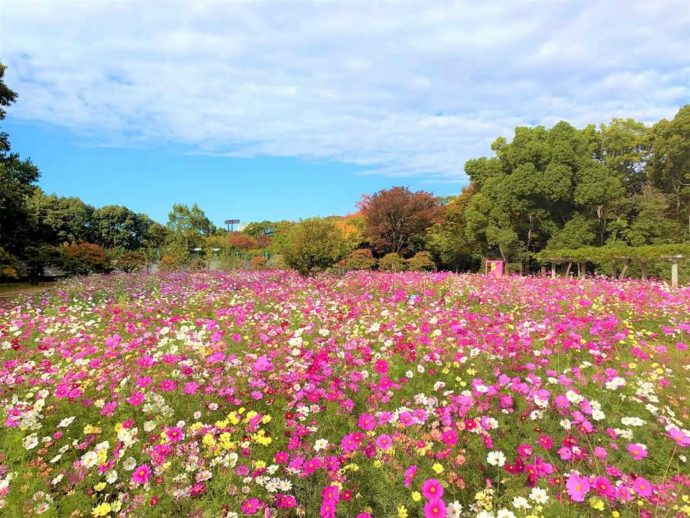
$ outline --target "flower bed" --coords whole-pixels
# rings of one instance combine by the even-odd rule
[[[690,289],[671,290],[657,283],[483,276],[418,273],[388,274],[355,272],[342,277],[303,278],[288,272],[243,272],[90,277],[0,312],[0,514],[11,516],[354,516],[358,517],[531,516],[649,516],[690,515],[689,400]]]

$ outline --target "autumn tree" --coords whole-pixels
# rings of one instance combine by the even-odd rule
[[[382,190],[370,196],[363,196],[360,207],[365,220],[365,235],[374,249],[380,254],[393,253],[401,255],[412,255],[423,247],[424,239],[427,229],[442,220],[443,212],[440,200],[429,193],[424,191],[411,192],[407,187],[394,187],[387,190]]]

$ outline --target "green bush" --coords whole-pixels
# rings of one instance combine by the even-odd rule
[[[416,253],[413,257],[407,260],[407,269],[410,271],[432,271],[436,270],[436,265],[429,251],[421,251]]]
[[[406,265],[405,261],[401,256],[396,253],[389,253],[379,260],[379,269],[383,271],[396,272],[400,272],[405,270]]]
[[[341,230],[332,222],[318,218],[304,220],[291,227],[281,248],[284,259],[287,265],[304,275],[324,270],[333,266],[347,253],[347,242]]]
[[[351,252],[344,262],[344,268],[347,270],[373,270],[377,265],[377,260],[374,258],[370,249],[356,249]]]

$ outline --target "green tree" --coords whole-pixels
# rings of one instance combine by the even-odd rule
[[[679,222],[687,222],[685,234],[686,240],[690,235],[690,105],[686,105],[680,109],[671,121],[664,119],[653,126],[650,135],[652,153],[649,161],[648,172],[651,182],[655,187],[672,196],[672,215]]]
[[[379,261],[379,268],[381,271],[394,272],[400,272],[404,271],[406,267],[406,263],[404,259],[398,254],[394,252],[390,252],[382,257]]]
[[[59,197],[53,194],[48,196],[41,189],[36,189],[32,196],[28,199],[27,205],[32,215],[33,236],[35,241],[49,243],[55,245],[66,242],[85,242],[93,239],[93,220],[94,208],[84,203],[81,199],[74,197]]]
[[[168,218],[168,228],[176,239],[187,249],[198,246],[202,243],[203,238],[210,236],[214,231],[214,226],[201,209],[195,203],[191,208],[182,204],[174,204]]]
[[[432,271],[436,270],[436,265],[430,252],[426,251],[420,251],[415,254],[412,258],[407,259],[407,269],[410,271]]]
[[[377,260],[374,258],[370,249],[359,248],[352,251],[344,261],[344,267],[348,270],[371,270],[375,268],[377,264]]]
[[[8,253],[19,255],[27,244],[31,229],[31,218],[27,203],[28,198],[33,194],[40,174],[38,169],[28,160],[21,160],[18,154],[11,152],[8,135],[4,132],[0,132],[0,243]],[[4,108],[12,104],[16,99],[16,93],[7,87],[3,79],[6,67],[0,63],[0,121],[4,120],[6,113]]]
[[[93,214],[93,231],[94,241],[106,248],[118,248],[126,250],[135,250],[144,246],[149,228],[153,222],[147,216],[135,213],[129,208],[122,206],[109,205],[95,210]]]
[[[336,264],[348,252],[346,239],[335,223],[319,218],[312,218],[297,223],[289,230],[281,251],[287,265],[304,275],[324,270]]]
[[[445,216],[442,223],[435,224],[427,231],[426,246],[435,257],[442,267],[456,271],[470,269],[476,262],[477,250],[468,234],[466,213],[472,197],[477,192],[473,183],[458,196],[451,199],[444,207]]]

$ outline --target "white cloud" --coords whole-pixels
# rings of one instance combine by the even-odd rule
[[[585,3],[578,0],[511,1],[351,0],[345,1],[263,0],[211,0],[179,1],[1,0],[0,39],[3,60],[8,66],[7,81],[21,96],[11,113],[17,118],[55,124],[83,133],[102,143],[122,142],[179,144],[194,152],[248,156],[269,155],[345,161],[393,176],[424,175],[439,179],[461,179],[464,160],[489,152],[490,140],[499,135],[509,136],[517,124],[552,123],[562,118],[579,125],[606,121],[615,116],[633,117],[649,122],[671,115],[690,100],[690,5],[687,0],[621,0]]]

